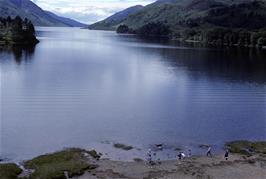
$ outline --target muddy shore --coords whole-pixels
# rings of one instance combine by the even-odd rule
[[[262,179],[266,177],[266,158],[261,156],[254,156],[247,158],[244,155],[232,154],[228,161],[225,161],[222,155],[212,157],[212,158],[200,156],[195,156],[179,161],[175,160],[167,161],[163,161],[159,164],[153,166],[149,166],[145,161],[135,162],[127,162],[104,160],[97,161],[96,163],[99,167],[92,171],[85,172],[82,176],[74,177],[76,179],[90,179],[107,178],[138,179],[142,178],[147,179],[179,179],[207,178],[246,179]]]
[[[155,160],[156,157],[152,156],[152,163],[148,162],[146,158],[136,158],[132,161],[115,161],[107,158],[102,154],[94,150],[89,150],[74,148],[65,149],[61,151],[36,157],[31,160],[21,162],[16,164],[10,163],[4,163],[0,164],[0,178],[3,179],[27,178],[34,179],[66,179],[70,178],[79,179],[116,179],[120,178],[125,179],[141,179],[156,179],[197,178],[204,178],[249,179],[262,179],[266,178],[266,142],[235,141],[225,144],[225,147],[229,152],[229,156],[227,160],[223,154],[213,155],[212,157],[203,155],[197,155],[187,156],[181,159],[177,158],[168,160]],[[131,147],[124,144],[117,144],[113,146],[119,150],[130,151]],[[164,147],[160,145],[159,148]]]

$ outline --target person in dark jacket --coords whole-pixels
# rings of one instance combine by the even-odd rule
[[[228,160],[229,156],[229,151],[230,150],[226,149],[224,157],[225,157],[225,160]]]

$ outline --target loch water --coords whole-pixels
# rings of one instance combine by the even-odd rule
[[[118,142],[132,145],[145,151],[150,145],[163,143],[167,146],[193,147],[203,144],[210,144],[214,146],[222,146],[224,142],[243,139],[248,140],[266,140],[266,52],[262,50],[237,48],[214,48],[188,45],[166,40],[153,40],[141,39],[131,35],[118,35],[114,32],[92,31],[84,29],[70,28],[38,27],[37,34],[40,43],[33,47],[23,47],[19,46],[4,48],[0,48],[1,92],[0,157],[15,160],[24,160],[45,153],[63,149],[65,147],[72,147],[95,148],[104,152],[110,151],[114,156],[121,155],[127,157],[126,152],[118,151],[111,146],[112,143]],[[139,149],[132,152],[138,153]]]

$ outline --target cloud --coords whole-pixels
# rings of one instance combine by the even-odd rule
[[[66,17],[72,18],[85,23],[90,24],[96,22],[105,18],[119,11],[134,5],[146,5],[155,1],[156,0],[32,0],[32,1],[45,10],[51,11],[59,15]]]

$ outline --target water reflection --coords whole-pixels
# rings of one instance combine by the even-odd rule
[[[0,63],[3,63],[3,61],[10,61],[12,58],[16,63],[16,64],[20,65],[23,61],[25,62],[29,62],[30,59],[31,61],[33,54],[34,54],[36,45],[12,45],[8,46],[0,46],[0,51],[1,61]],[[12,57],[13,55],[13,58]]]
[[[141,48],[143,52],[150,53],[156,53],[161,56],[161,61],[169,67],[178,71],[178,68],[184,68],[185,72],[189,73],[189,76],[207,78],[211,80],[233,81],[266,84],[266,50],[251,48],[229,47],[220,47],[208,46],[198,43],[188,43],[176,41],[172,41],[168,39],[160,39],[138,38],[134,36],[123,35],[118,37],[121,41],[133,43],[136,43],[136,48]],[[138,47],[140,43],[145,45]]]
[[[92,31],[69,28],[43,28],[36,32],[41,42],[34,48],[16,48],[2,49],[0,61],[2,73],[2,107],[2,155],[14,159],[27,159],[35,156],[69,147],[95,148],[102,141],[110,141],[121,142],[145,149],[149,144],[162,143],[180,146],[206,144],[222,145],[224,141],[239,140],[265,140],[265,113],[266,95],[265,91],[266,83],[266,60],[265,52],[249,49],[220,49],[200,47],[194,48],[188,45],[181,46],[170,41],[148,41],[131,36],[120,36],[111,32]]]
[[[238,49],[208,50],[210,49],[202,50],[189,49],[187,50],[176,50],[162,49],[161,54],[168,62],[170,66],[174,66],[178,67],[182,66],[186,68],[186,71],[196,78],[200,75],[209,79],[216,80],[226,80],[243,82],[258,83],[266,83],[266,53],[261,52],[260,50],[252,49]]]

